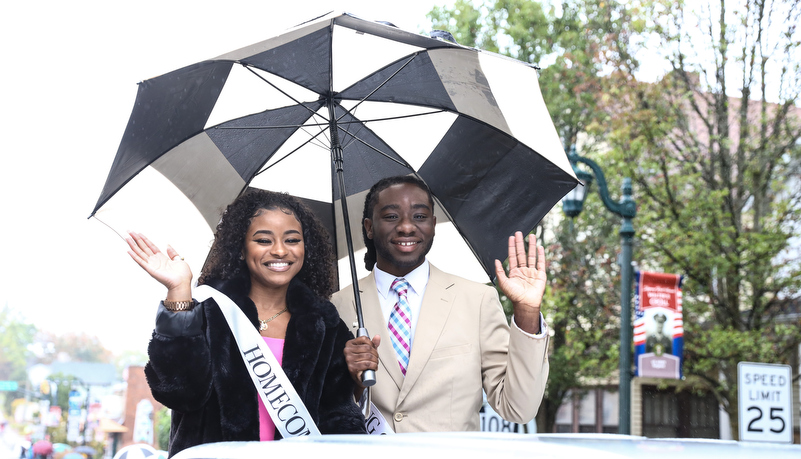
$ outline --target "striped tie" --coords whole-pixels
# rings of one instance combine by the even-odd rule
[[[395,305],[389,317],[388,328],[392,345],[397,355],[401,372],[405,377],[409,362],[411,339],[411,310],[406,296],[409,285],[407,281],[403,278],[397,278],[393,283],[391,287],[398,295],[398,301]]]

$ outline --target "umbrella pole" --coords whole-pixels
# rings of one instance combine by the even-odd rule
[[[338,129],[335,115],[333,102],[329,99],[328,103],[329,115],[329,126],[331,137],[331,150],[332,160],[335,166],[340,194],[340,200],[343,216],[345,233],[352,283],[358,324],[357,337],[367,336],[369,340],[369,335],[364,325],[355,261],[355,257],[351,233],[344,178],[343,157],[343,151],[338,138]],[[362,383],[365,387],[373,386],[376,382],[374,370],[364,370],[361,377]],[[369,416],[369,401],[366,410],[365,416]],[[370,398],[370,392],[368,389],[368,402]]]

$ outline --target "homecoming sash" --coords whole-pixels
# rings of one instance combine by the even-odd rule
[[[195,290],[195,296],[198,301],[204,301],[209,298],[213,298],[224,316],[234,336],[241,355],[259,395],[273,422],[283,438],[298,436],[321,435],[310,414],[260,334],[253,326],[237,305],[226,295],[207,285],[200,285]]]
[[[362,408],[362,413],[365,417],[365,424],[368,435],[386,435],[395,433],[392,428],[371,400],[371,388],[365,388],[360,399],[359,404]]]

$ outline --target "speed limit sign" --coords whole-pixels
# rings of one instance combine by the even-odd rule
[[[738,369],[739,436],[741,441],[774,442],[793,443],[792,383],[791,367],[786,365],[746,362],[738,362]]]

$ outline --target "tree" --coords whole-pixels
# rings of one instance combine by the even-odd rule
[[[457,43],[482,49],[497,52],[498,48],[495,38],[497,31],[492,23],[486,21],[484,13],[468,0],[457,0],[452,8],[440,7],[435,7],[427,15],[432,22],[433,29],[449,31],[453,36]]]
[[[132,366],[145,366],[148,360],[147,354],[141,351],[126,350],[114,357],[114,362],[117,372],[121,379],[125,369]]]
[[[723,0],[701,6],[682,1],[670,2],[656,19],[662,49],[668,50],[672,71],[655,84],[633,84],[621,86],[620,95],[607,105],[611,118],[609,142],[621,172],[634,178],[639,195],[638,226],[647,230],[642,234],[640,258],[656,268],[684,274],[685,375],[699,387],[711,390],[730,416],[733,436],[738,435],[737,390],[737,362],[744,361],[791,363],[797,369],[797,351],[801,338],[800,320],[782,314],[798,299],[801,276],[799,253],[788,252],[793,237],[801,226],[801,187],[798,180],[801,163],[801,110],[798,106],[801,91],[800,4],[796,1]]]
[[[7,306],[0,309],[0,380],[16,381],[21,388],[26,387],[27,375],[26,370],[31,353],[27,348],[33,340],[36,330],[34,326],[21,320],[18,315]],[[5,412],[11,412],[11,403],[15,398],[6,392],[2,400]]]
[[[617,222],[592,217],[605,211],[597,195],[590,195],[577,225],[572,220],[550,215],[543,226],[548,229],[544,234],[552,234],[551,238],[542,237],[548,253],[548,272],[549,286],[543,301],[549,325],[553,331],[550,359],[551,369],[546,394],[538,415],[538,431],[549,432],[554,430],[557,412],[568,394],[589,383],[612,385],[619,365],[620,306],[619,301],[620,270],[616,260],[616,251],[620,248]]]
[[[166,407],[161,407],[157,412],[155,418],[155,431],[156,443],[160,450],[168,450],[171,425],[171,410]]]
[[[644,17],[652,11],[637,2],[626,3],[583,1],[559,4],[526,0],[498,0],[478,7],[461,0],[451,9],[437,8],[428,15],[435,27],[450,31],[461,44],[495,50],[496,43],[504,43],[503,53],[541,67],[539,86],[554,123],[567,148],[577,143],[581,134],[589,145],[602,143],[592,139],[603,134],[609,116],[604,110],[606,77],[611,71],[621,75],[634,73],[639,63],[633,57],[634,38],[644,30]],[[549,287],[543,303],[549,305],[544,310],[554,334],[551,344],[551,370],[545,397],[538,419],[538,431],[553,432],[556,412],[569,390],[574,390],[588,380],[609,377],[617,366],[619,351],[619,271],[614,262],[620,246],[615,228],[616,220],[591,198],[585,215],[592,215],[591,221],[582,222],[581,241],[576,241],[569,222],[562,219],[558,208],[546,221],[548,228],[545,234],[549,260]],[[596,150],[590,149],[582,154],[593,154]]]
[[[57,335],[47,332],[40,332],[36,337],[39,362],[49,364],[57,360],[65,360],[81,362],[110,363],[113,359],[111,352],[105,348],[96,336],[85,334],[68,333]]]
[[[506,54],[543,66],[539,85],[558,130],[569,148],[585,135],[584,157],[604,152],[603,164],[608,177],[630,176],[634,179],[638,205],[638,258],[644,268],[684,274],[685,373],[696,388],[710,390],[729,413],[733,434],[737,435],[736,363],[745,360],[796,364],[801,323],[784,312],[798,307],[801,261],[792,238],[801,228],[801,149],[798,99],[801,89],[799,1],[726,0],[704,5],[681,1],[632,3],[628,2],[582,1],[559,5],[518,0],[498,0],[488,7],[473,8],[485,12],[483,19],[469,19],[496,33],[494,43],[504,43]],[[650,56],[667,49],[672,71],[655,83],[638,82],[637,43],[648,44]],[[446,16],[440,25],[459,24],[457,15]],[[554,297],[560,314],[569,302]],[[570,260],[567,244],[556,258]],[[550,385],[565,380],[552,373]],[[478,31],[459,36],[483,37]],[[602,210],[594,216],[607,218]]]
[[[31,356],[28,346],[32,343],[37,329],[31,324],[25,322],[13,311],[5,306],[0,312],[0,380],[7,380],[24,381],[26,377],[26,371],[28,360]]]

